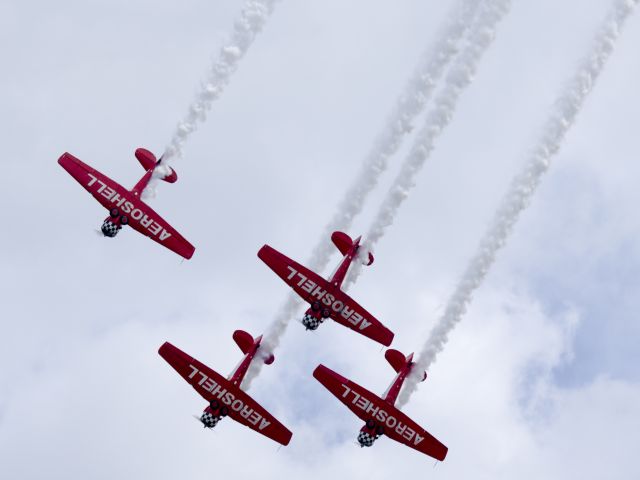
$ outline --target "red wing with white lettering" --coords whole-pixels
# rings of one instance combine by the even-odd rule
[[[335,292],[336,302],[342,302],[344,305],[343,309],[337,312],[333,310],[331,312],[331,318],[337,322],[379,343],[385,346],[390,346],[394,337],[394,333],[387,328],[382,323],[344,292],[340,291]]]
[[[189,242],[167,222],[148,205],[138,198],[131,216],[129,223],[132,228],[183,257],[189,259],[194,255],[195,247]],[[132,214],[137,210],[141,211],[143,215],[136,218]]]
[[[191,258],[196,249],[159,215],[136,195],[108,177],[68,153],[64,153],[57,162],[72,176],[103,206],[108,210],[117,209],[122,216],[127,218],[127,222],[132,228],[167,248],[187,259]]]
[[[69,153],[65,153],[58,159],[58,163],[103,206],[109,210],[113,207],[112,201],[106,197],[103,193],[107,188],[111,191],[115,191],[120,197],[126,197],[129,192],[119,184],[100,172],[91,167]]]
[[[313,372],[313,376],[357,416],[364,421],[373,420],[383,426],[385,435],[394,440],[441,461],[445,458],[448,448],[407,416],[389,403],[384,401],[373,393],[333,371],[323,365],[319,365]]]
[[[333,320],[369,338],[386,346],[391,344],[394,334],[380,322],[344,292],[334,287],[326,280],[319,275],[274,249],[268,245],[264,245],[258,252],[258,257],[265,263],[303,299],[310,304],[320,302],[321,307],[328,309]]]
[[[238,387],[213,370],[166,341],[159,349],[159,354],[208,402],[215,400],[228,407],[228,414],[232,419],[273,440],[287,446],[293,434],[265,409],[252,398]]]

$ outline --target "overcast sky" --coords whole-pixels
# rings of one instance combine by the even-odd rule
[[[242,356],[230,336],[239,327],[257,336],[268,328],[289,290],[255,255],[265,242],[300,262],[308,257],[379,132],[421,53],[430,46],[455,1],[281,0],[206,120],[185,144],[184,158],[174,164],[180,179],[175,185],[162,184],[151,206],[197,247],[193,260],[186,261],[127,228],[112,240],[95,235],[106,213],[55,161],[66,150],[127,187],[144,173],[132,154],[139,145],[162,154],[241,10],[241,1],[20,1],[0,2],[0,130],[2,134],[2,197],[0,381],[0,477],[10,479],[209,478],[232,477],[388,478],[392,475],[437,478],[640,478],[636,451],[640,441],[640,323],[640,242],[638,137],[640,16],[631,16],[604,71],[533,200],[447,346],[404,411],[449,447],[449,456],[433,470],[431,459],[383,437],[369,450],[354,444],[361,422],[310,376],[319,362],[380,394],[394,376],[378,345],[330,321],[311,334],[293,318],[271,365],[253,382],[250,394],[294,432],[290,446],[282,447],[229,420],[206,432],[192,419],[206,404],[157,354],[158,347],[167,339],[225,376]],[[420,349],[463,271],[509,183],[534,146],[555,99],[587,51],[612,2],[608,0],[515,0],[476,76],[386,236],[376,245],[376,262],[365,270],[350,294],[396,334],[393,346],[406,354]],[[348,234],[365,233],[412,141],[409,137]]]

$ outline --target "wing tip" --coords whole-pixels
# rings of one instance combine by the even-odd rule
[[[313,372],[313,376],[321,383],[324,385],[328,377],[330,377],[342,383],[346,383],[350,381],[341,375],[330,369],[322,364],[319,364]]]
[[[76,159],[69,152],[65,152],[58,158],[57,162],[59,165],[66,169],[65,163],[66,164],[68,164],[68,162],[72,162]]]
[[[182,257],[188,260],[192,258],[195,252],[195,247],[191,245],[190,246],[190,247],[186,252],[182,253],[181,254]]]
[[[286,446],[289,444],[292,438],[292,432],[287,429],[286,430],[285,438],[277,442],[281,444],[281,445]]]
[[[448,447],[447,447],[443,445],[441,451],[438,452],[432,457],[439,461],[444,461],[445,457],[446,458],[448,451]]]
[[[265,257],[267,253],[271,250],[274,250],[268,244],[264,244],[259,250],[257,254],[257,255],[261,260],[265,261]]]
[[[158,354],[164,358],[166,359],[167,354],[168,354],[176,349],[170,342],[166,341],[159,347],[158,352]]]
[[[384,329],[385,329],[383,333],[379,338],[378,343],[382,344],[383,346],[388,347],[392,344],[395,334],[387,328],[385,326]]]

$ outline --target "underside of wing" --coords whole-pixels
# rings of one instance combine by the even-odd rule
[[[349,296],[345,293],[340,291],[335,294],[336,299],[331,308],[331,317],[337,322],[385,346],[391,345],[394,334],[378,320]]]
[[[115,196],[120,198],[124,198],[128,192],[125,188],[102,173],[91,167],[69,153],[64,153],[58,160],[59,164],[102,205],[107,209],[111,209],[113,205],[111,199]]]
[[[313,372],[314,377],[355,414],[365,422],[370,420],[383,427],[383,434],[396,441],[441,461],[445,459],[448,449],[443,444],[403,413],[392,405],[366,389],[342,376],[323,365],[319,365]]]
[[[310,304],[317,302],[320,308],[328,310],[330,317],[337,322],[369,338],[386,346],[391,344],[394,334],[349,296],[340,290],[334,287],[326,280],[314,272],[277,251],[268,245],[264,245],[258,253],[259,258],[263,261],[302,298]]]
[[[174,228],[150,207],[137,196],[130,210],[130,218],[129,223],[132,228],[163,246],[183,257],[189,259],[194,255],[195,247],[189,242]]]
[[[109,178],[68,153],[64,153],[57,162],[71,175],[108,210],[117,209],[117,214],[127,218],[127,223],[134,229],[158,243],[187,259],[191,258],[196,248],[190,243],[149,206],[136,195]]]
[[[322,298],[331,290],[330,284],[319,275],[274,249],[268,245],[264,245],[258,252],[258,257],[266,264],[301,297],[309,303]]]
[[[250,396],[216,372],[171,344],[167,342],[159,348],[159,353],[198,393],[208,402],[215,400],[228,408],[229,415],[232,419],[273,440],[284,445],[288,444],[292,436],[290,431]]]
[[[313,372],[313,376],[331,393],[353,412],[357,416],[363,421],[367,421],[375,411],[374,399],[383,402],[375,394],[358,385],[323,365],[319,365]],[[369,400],[365,403],[365,398]],[[359,393],[356,393],[356,388]],[[372,406],[370,410],[367,409]]]

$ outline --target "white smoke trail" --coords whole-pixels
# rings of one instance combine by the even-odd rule
[[[474,16],[479,0],[463,0],[457,7],[435,45],[426,52],[419,65],[407,84],[385,126],[363,163],[360,173],[339,204],[336,214],[328,224],[306,265],[312,270],[320,271],[325,268],[333,251],[333,246],[329,239],[333,231],[345,229],[349,227],[353,219],[362,209],[367,196],[376,185],[379,177],[387,168],[389,158],[398,150],[406,134],[411,131],[413,121],[423,110],[426,103],[432,94],[438,81],[447,66],[458,51],[457,46]],[[290,320],[300,303],[296,295],[291,295],[282,307],[265,335],[265,344],[271,348],[276,348]]]
[[[557,153],[568,131],[574,123],[578,114],[612,52],[615,43],[626,21],[640,0],[616,0],[605,22],[599,31],[592,49],[580,65],[576,74],[555,103],[549,119],[542,132],[542,136],[525,165],[524,169],[514,178],[508,191],[501,203],[490,226],[484,236],[476,253],[472,258],[448,303],[443,314],[431,332],[421,352],[416,366],[407,381],[398,401],[400,407],[405,405],[416,388],[420,377],[419,373],[429,368],[445,345],[449,334],[465,313],[474,292],[480,285],[494,261],[497,252],[505,243],[521,213],[528,205],[542,177],[549,167],[551,158]]]
[[[499,23],[509,11],[511,6],[511,0],[486,0],[481,6],[476,20],[470,29],[467,45],[456,59],[445,79],[445,84],[428,115],[426,121],[381,206],[369,230],[361,251],[365,256],[384,235],[388,226],[392,224],[398,210],[415,184],[417,175],[435,147],[435,141],[450,122],[456,109],[461,94],[471,83],[481,59],[492,43]],[[362,269],[362,262],[356,262],[350,271],[345,283],[345,288],[350,288],[357,279]]]
[[[481,0],[460,0],[449,15],[446,26],[438,33],[436,43],[423,54],[418,65],[398,99],[382,130],[364,161],[358,175],[339,204],[336,213],[326,226],[320,240],[314,248],[306,266],[315,271],[322,271],[326,266],[334,250],[329,238],[334,230],[348,230],[355,216],[361,212],[367,196],[377,184],[379,177],[387,168],[389,158],[397,152],[404,138],[412,129],[412,124],[422,111],[447,67],[459,49],[459,44],[475,15]],[[290,320],[296,313],[301,302],[296,294],[290,294],[279,310],[264,336],[264,348],[271,352],[277,348]],[[246,385],[250,385],[252,379],[258,375],[262,365],[256,362],[247,374]]]
[[[183,146],[191,134],[196,130],[199,123],[203,123],[214,101],[218,99],[229,82],[231,76],[236,70],[240,61],[244,56],[257,35],[261,31],[274,8],[277,0],[246,0],[241,12],[240,17],[236,20],[230,37],[221,48],[217,60],[211,65],[208,75],[190,106],[186,115],[178,124],[170,142],[166,149],[161,161],[161,165],[169,165],[177,158],[181,158]],[[158,176],[155,175],[144,193],[144,198],[150,198],[154,196]]]
[[[332,233],[337,230],[347,230],[354,219],[362,210],[368,194],[376,187],[379,178],[387,169],[389,160],[399,149],[404,139],[413,130],[413,122],[424,110],[444,72],[459,50],[459,45],[475,16],[481,0],[461,0],[449,14],[446,24],[438,33],[436,42],[422,54],[417,67],[402,91],[382,130],[378,135],[372,148],[364,159],[360,171],[340,202],[335,214],[326,226],[320,240],[313,249],[309,262],[309,267],[317,271],[325,268],[334,249],[329,239]]]

